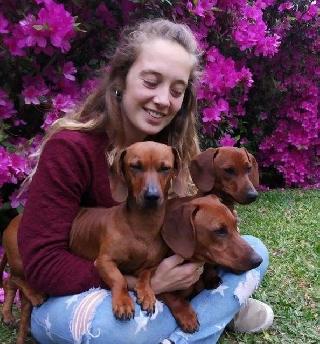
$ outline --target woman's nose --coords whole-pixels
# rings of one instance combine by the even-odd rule
[[[164,87],[160,88],[162,89],[158,89],[156,94],[154,98],[154,102],[158,105],[163,107],[171,105],[170,104],[170,91],[168,88]]]

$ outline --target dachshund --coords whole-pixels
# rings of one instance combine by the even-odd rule
[[[117,319],[124,320],[134,317],[134,304],[128,292],[127,282],[123,274],[130,274],[137,277],[137,283],[135,289],[137,301],[145,311],[150,314],[154,312],[156,299],[150,285],[150,279],[157,266],[167,254],[168,249],[163,240],[161,234],[169,188],[175,188],[174,180],[179,174],[181,167],[181,162],[177,150],[166,145],[154,142],[138,142],[120,151],[116,156],[111,169],[110,180],[112,195],[115,200],[122,203],[111,208],[81,208],[72,225],[69,244],[71,251],[77,255],[87,259],[93,261],[104,283],[111,289],[112,297],[112,307],[114,315]],[[17,340],[18,344],[24,343],[29,324],[31,305],[35,306],[41,304],[44,300],[44,295],[31,289],[24,279],[22,264],[17,245],[17,233],[21,217],[21,215],[13,219],[3,234],[3,238],[5,253],[1,267],[5,265],[7,259],[11,272],[9,282],[3,285],[15,291],[20,288],[24,307],[21,311],[21,319]],[[5,301],[5,310],[11,310],[13,299],[8,297]],[[9,322],[13,321],[8,312],[2,315]]]
[[[215,289],[220,283],[220,279],[217,274],[215,267],[219,266],[229,269],[235,273],[241,273],[255,268],[261,264],[262,259],[240,235],[237,229],[237,221],[232,211],[225,205],[220,200],[216,195],[208,195],[192,199],[186,197],[184,202],[179,199],[169,200],[162,232],[163,239],[173,252],[180,255],[186,260],[208,264],[211,267],[205,269],[203,274],[197,283],[185,290],[160,294],[159,297],[170,309],[178,324],[184,332],[192,333],[198,330],[199,324],[196,314],[187,299],[193,296],[204,289]]]
[[[221,198],[222,202],[226,205],[233,211],[235,203],[244,204],[249,204],[257,199],[258,193],[256,189],[259,185],[259,174],[257,162],[253,155],[249,153],[245,148],[227,147],[221,147],[217,148],[210,148],[199,154],[191,161],[189,168],[192,179],[199,191],[199,195],[214,194]]]

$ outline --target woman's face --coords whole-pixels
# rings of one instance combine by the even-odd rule
[[[126,135],[128,144],[136,141],[140,141],[149,135],[154,135],[158,133],[170,123],[182,105],[184,94],[194,62],[194,58],[181,46],[177,43],[162,39],[158,39],[144,43],[136,60],[131,67],[126,78],[126,86],[123,92],[122,104],[125,135]]]

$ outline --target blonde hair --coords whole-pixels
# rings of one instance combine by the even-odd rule
[[[147,139],[167,144],[176,148],[181,158],[183,172],[181,181],[186,189],[191,180],[188,171],[190,161],[199,151],[196,124],[196,112],[197,106],[196,101],[195,84],[199,77],[199,53],[196,40],[189,27],[183,24],[179,24],[163,19],[143,21],[132,27],[127,27],[122,31],[119,44],[109,63],[107,72],[96,91],[88,97],[77,111],[54,122],[47,132],[37,155],[39,156],[45,144],[53,134],[63,129],[85,131],[105,132],[107,127],[111,145],[105,148],[109,163],[117,151],[124,147],[125,137],[122,121],[121,108],[121,101],[117,95],[125,89],[126,78],[129,70],[139,55],[141,45],[145,42],[155,39],[161,39],[175,42],[182,46],[188,53],[194,57],[194,65],[191,72],[181,108],[169,125],[156,135],[147,137]],[[31,180],[36,168],[25,181],[27,185]]]

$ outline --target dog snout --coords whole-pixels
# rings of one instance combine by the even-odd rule
[[[152,203],[156,203],[160,198],[160,193],[158,188],[154,185],[149,185],[147,189],[145,190],[144,194],[144,198],[145,202]]]
[[[252,203],[253,202],[257,199],[258,195],[258,192],[255,190],[249,190],[246,196],[246,199],[248,203]]]
[[[253,253],[250,260],[251,260],[251,267],[252,265],[251,269],[253,269],[257,267],[261,264],[263,260],[261,256],[255,252],[253,252]]]

